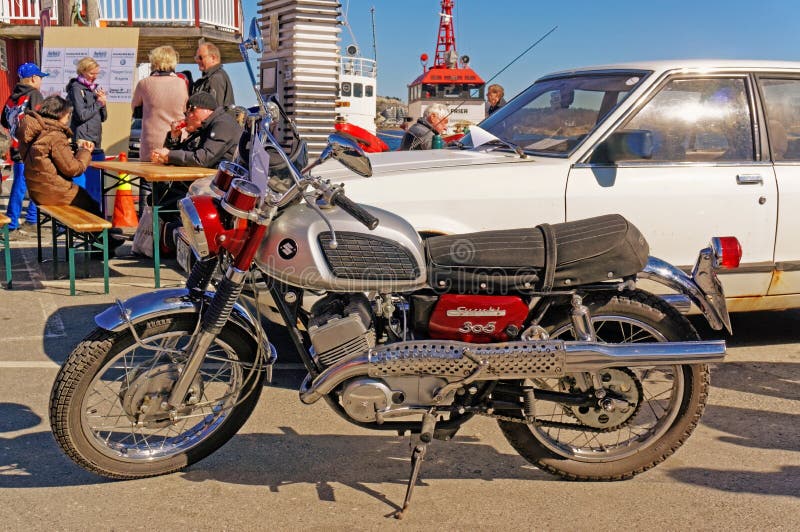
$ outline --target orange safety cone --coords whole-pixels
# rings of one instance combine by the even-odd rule
[[[129,178],[129,174],[123,173],[118,173],[119,184],[116,189],[112,222],[113,227],[134,227],[138,226],[138,218],[134,204],[131,184]],[[118,157],[119,162],[127,161],[127,153],[121,152]]]

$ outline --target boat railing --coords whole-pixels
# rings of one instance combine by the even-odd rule
[[[161,26],[211,26],[224,31],[241,32],[240,0],[99,0],[100,21],[113,25],[142,26],[146,25]],[[0,0],[0,23],[23,24],[38,24],[40,19],[41,0]],[[58,23],[57,2],[53,2],[52,23]]]
[[[346,56],[340,56],[340,75],[352,75],[373,78],[377,78],[377,64],[375,60],[358,57]]]

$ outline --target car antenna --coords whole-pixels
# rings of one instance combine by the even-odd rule
[[[484,86],[488,85],[492,81],[522,57],[556,30],[559,27],[556,25],[547,32],[516,57],[490,78],[484,82]],[[467,100],[463,100],[451,110],[444,118],[448,118],[453,112],[461,107]]]

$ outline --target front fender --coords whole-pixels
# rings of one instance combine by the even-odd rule
[[[124,301],[117,300],[116,305],[112,306],[95,316],[95,322],[99,328],[114,332],[119,332],[128,327],[129,322],[134,325],[143,321],[179,313],[199,313],[202,306],[207,306],[214,292],[206,292],[202,299],[190,297],[188,288],[168,288],[140,294]],[[255,320],[248,310],[237,302],[233,308],[230,319],[250,334],[253,339],[257,341],[259,328]]]

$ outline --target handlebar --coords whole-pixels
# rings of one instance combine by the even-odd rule
[[[342,189],[335,191],[331,199],[330,203],[336,205],[352,216],[370,230],[374,230],[379,224],[379,219],[375,217],[362,207],[348,198]]]

